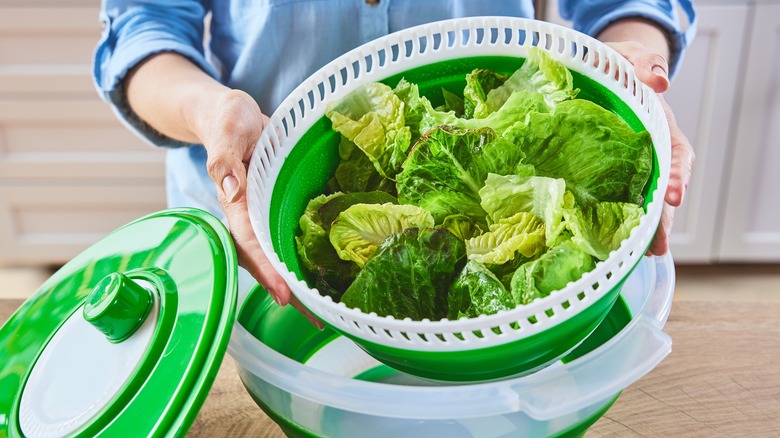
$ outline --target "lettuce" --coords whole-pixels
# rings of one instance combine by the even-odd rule
[[[410,228],[391,235],[379,246],[374,256],[368,261],[355,280],[342,297],[341,301],[349,307],[358,308],[367,313],[373,312],[381,316],[391,315],[399,319],[405,318],[438,320],[448,316],[448,292],[456,275],[465,263],[465,249],[462,241],[444,229],[426,229]]]
[[[488,174],[493,173],[503,174],[512,173],[523,157],[522,151],[514,145],[500,138],[492,129],[466,130],[442,127],[426,134],[416,145],[397,177],[398,200],[403,204],[414,204],[429,210],[438,224],[446,217],[455,214],[464,214],[487,229],[486,214],[480,205],[479,191],[483,186]]]
[[[515,300],[497,277],[481,263],[474,260],[469,260],[453,283],[448,295],[448,319],[456,319],[462,317],[474,317],[484,314],[492,314],[502,310],[509,310],[515,307]]]
[[[295,239],[302,266],[320,292],[360,310],[398,318],[427,319],[470,317],[506,310],[546,296],[582,276],[621,245],[641,219],[644,187],[652,169],[652,145],[648,132],[634,132],[620,117],[593,103],[578,98],[571,73],[542,50],[531,47],[527,60],[511,76],[479,68],[467,75],[462,96],[442,88],[443,105],[435,107],[414,83],[401,79],[393,89],[381,83],[364,85],[325,112],[341,137],[339,149],[340,162],[323,195],[312,199],[300,221],[301,234]]]
[[[343,260],[355,262],[358,266],[363,267],[376,250],[378,245],[390,235],[407,228],[418,227],[434,227],[434,222],[430,213],[424,209],[413,205],[398,205],[390,203],[384,204],[354,204],[339,214],[331,227],[329,239],[338,256]]]
[[[341,134],[363,152],[374,165],[377,172],[384,177],[392,178],[400,167],[410,147],[411,135],[410,130],[404,123],[403,104],[390,87],[380,83],[371,83],[360,87],[327,111],[326,115],[332,122],[333,129]]]
[[[591,256],[582,250],[569,239],[549,250],[535,260],[527,262],[518,268],[511,280],[511,293],[515,301],[519,304],[527,304],[538,298],[542,298],[557,290],[564,288],[569,282],[577,280],[585,273],[593,269],[595,264]]]
[[[615,114],[590,101],[576,99],[560,103],[553,113],[530,113],[525,121],[519,122],[505,133],[504,138],[523,149],[526,163],[534,166],[537,175],[565,179],[567,187],[582,206],[601,201],[643,203],[642,191],[650,175],[652,164],[652,142],[648,131],[636,133]]]

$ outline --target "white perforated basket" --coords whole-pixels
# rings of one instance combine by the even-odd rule
[[[541,333],[568,320],[589,307],[618,286],[643,256],[659,223],[670,168],[670,141],[668,125],[659,100],[653,91],[638,80],[630,63],[603,43],[570,29],[548,23],[518,18],[481,17],[443,21],[412,28],[383,37],[341,56],[312,75],[292,93],[273,114],[254,151],[249,171],[248,188],[250,215],[256,235],[274,267],[287,282],[295,295],[305,306],[331,326],[364,346],[428,352],[453,352],[495,347]],[[285,159],[299,141],[311,126],[324,116],[328,104],[338,101],[360,85],[381,80],[411,69],[443,61],[467,57],[496,56],[525,57],[530,46],[541,47],[570,69],[596,81],[626,103],[651,134],[660,174],[645,216],[622,245],[592,271],[563,289],[530,304],[496,314],[469,319],[433,321],[400,320],[361,312],[322,296],[289,270],[274,250],[269,219],[274,186]],[[282,245],[295,245],[292,241]]]

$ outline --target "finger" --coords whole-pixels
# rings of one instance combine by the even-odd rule
[[[672,228],[675,209],[670,204],[665,203],[663,207],[661,218],[653,240],[647,252],[647,255],[663,256],[668,252],[669,238]]]
[[[325,324],[321,321],[312,313],[293,295],[290,300],[289,303],[313,325],[321,330],[325,328]]]
[[[634,67],[638,79],[647,85],[657,93],[662,93],[668,90],[670,83],[668,76],[669,67],[668,63],[664,57],[658,54],[650,52],[643,45],[633,42],[621,42],[619,43],[609,43],[609,45],[623,55]]]
[[[290,301],[291,293],[288,285],[273,267],[258,242],[251,224],[246,206],[246,198],[244,194],[231,203],[221,203],[225,211],[231,234],[233,238],[240,265],[245,269],[263,286],[278,304],[285,305]]]
[[[675,207],[679,207],[682,203],[689,184],[695,160],[695,153],[688,139],[680,129],[677,124],[676,119],[671,109],[663,97],[659,95],[660,100],[666,116],[670,130],[671,140],[671,151],[672,157],[669,181],[665,198],[666,202]]]

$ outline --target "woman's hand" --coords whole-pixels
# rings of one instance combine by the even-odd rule
[[[599,37],[633,64],[638,78],[657,93],[667,118],[671,139],[671,170],[661,220],[654,239],[648,250],[649,255],[664,255],[668,250],[669,240],[675,209],[682,204],[690,179],[695,159],[695,155],[690,142],[678,126],[674,114],[662,95],[670,86],[667,61],[669,54],[665,34],[656,25],[640,19],[628,19],[613,24],[602,32]]]
[[[208,153],[207,170],[217,187],[219,201],[225,213],[241,266],[245,268],[270,294],[279,305],[291,304],[317,326],[323,327],[292,295],[288,286],[280,275],[276,272],[263,252],[250,223],[246,196],[247,168],[257,141],[268,119],[261,111],[254,99],[245,92],[231,89],[218,82],[182,56],[174,53],[160,53],[149,58],[133,70],[126,80],[125,86],[129,105],[137,115],[158,131],[177,140],[204,145]]]

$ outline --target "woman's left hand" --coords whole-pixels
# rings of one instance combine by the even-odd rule
[[[688,139],[678,126],[674,114],[662,95],[670,86],[667,61],[663,56],[653,53],[641,44],[634,42],[613,42],[607,44],[620,53],[634,65],[638,79],[647,85],[657,93],[667,118],[671,137],[671,152],[672,158],[669,182],[665,197],[665,202],[660,223],[654,239],[649,248],[648,254],[662,256],[668,251],[669,241],[669,235],[671,231],[675,209],[681,205],[690,180],[695,158],[693,149]]]

